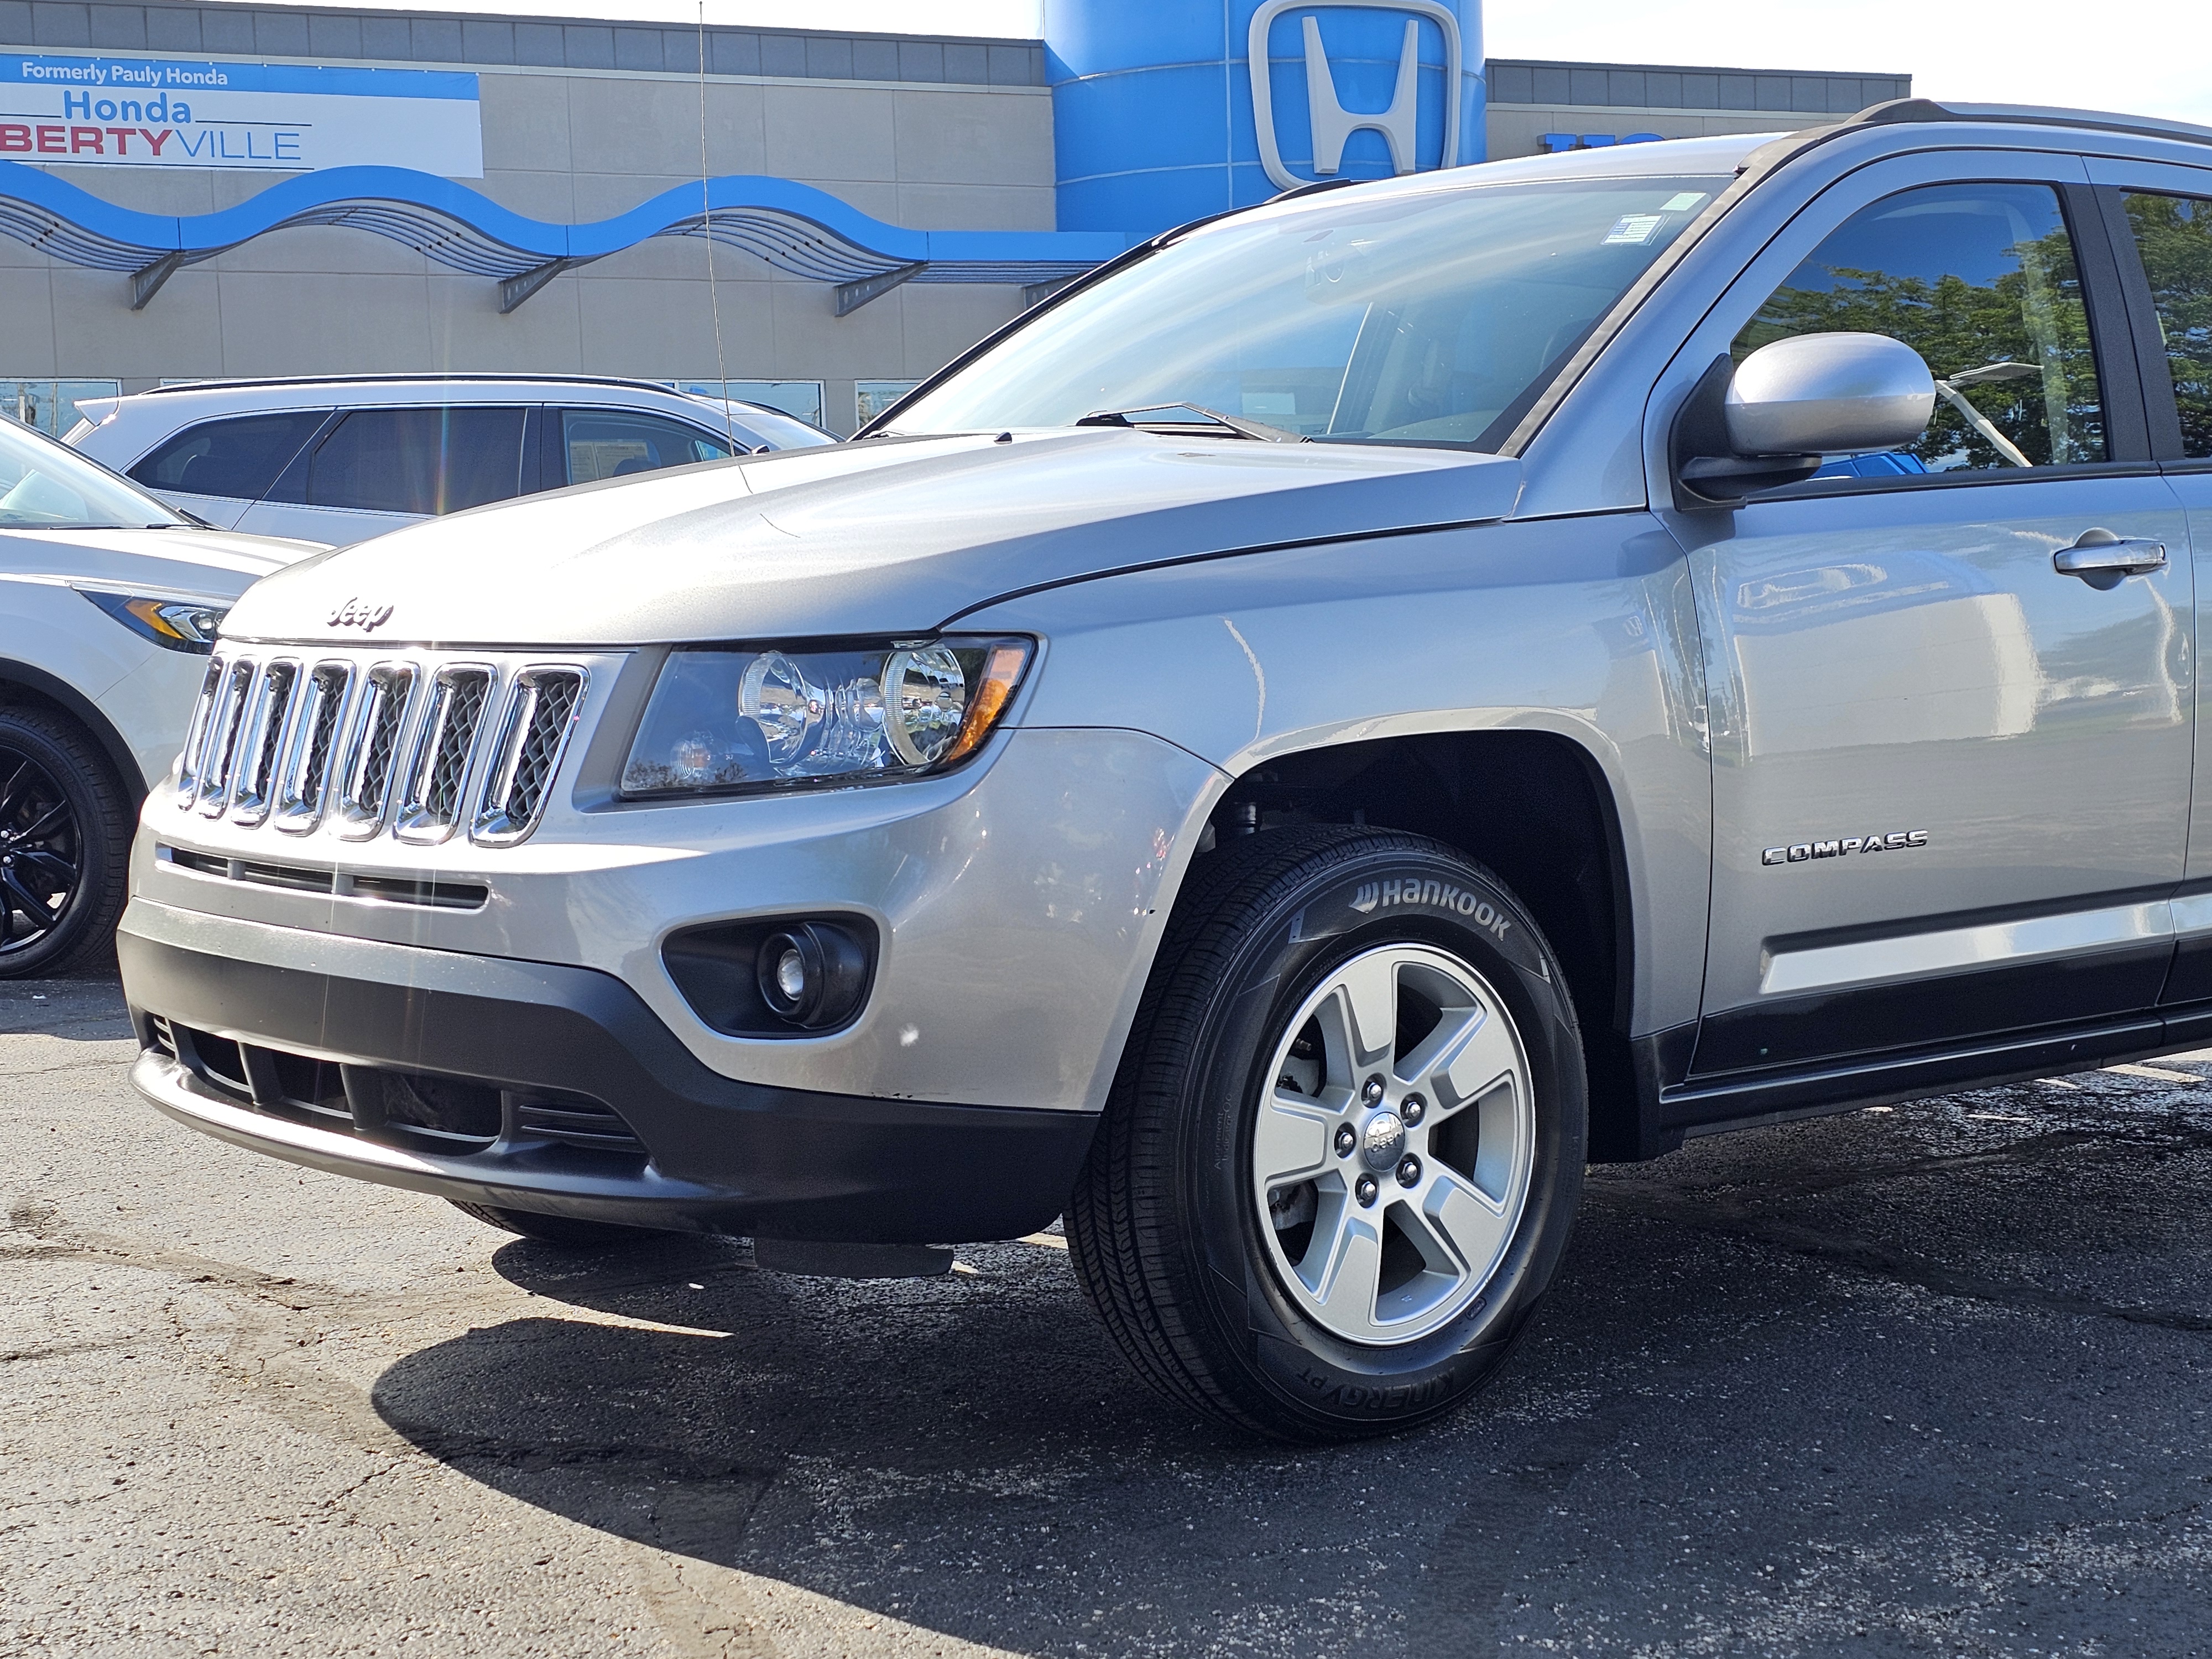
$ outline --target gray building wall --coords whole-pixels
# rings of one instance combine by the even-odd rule
[[[0,380],[112,379],[136,391],[167,380],[263,374],[443,370],[576,372],[663,379],[822,380],[828,423],[852,429],[856,380],[916,380],[1017,313],[1018,286],[907,284],[839,319],[831,286],[786,276],[736,249],[713,249],[721,368],[703,239],[662,237],[555,279],[511,314],[501,315],[497,283],[454,272],[380,236],[341,227],[279,230],[172,276],[144,311],[129,310],[129,277],[74,266],[0,236]],[[205,7],[83,5],[0,0],[0,47],[143,49],[218,58],[465,68],[480,76],[485,176],[464,182],[515,211],[556,222],[605,219],[700,176],[702,133],[697,31],[552,22]],[[713,174],[763,173],[815,185],[878,219],[918,229],[1052,229],[1054,222],[1051,104],[1036,45],[708,30],[704,161]],[[235,204],[288,174],[52,165],[49,170],[99,197],[150,212],[198,215]]]
[[[1048,230],[1054,227],[1053,112],[1038,42],[719,29],[309,8],[0,0],[0,50],[140,52],[246,61],[455,68],[479,76],[485,176],[464,181],[502,205],[542,221],[583,222],[612,216],[701,175],[703,46],[704,167],[714,175],[760,173],[812,184],[880,220],[914,229]],[[131,311],[129,277],[81,268],[0,236],[0,383],[112,380],[134,391],[168,380],[296,374],[480,370],[603,374],[677,380],[818,380],[825,421],[841,432],[855,425],[857,382],[918,380],[1020,309],[1018,286],[906,284],[838,319],[831,286],[782,275],[747,254],[691,238],[659,238],[554,279],[510,314],[500,314],[497,283],[452,271],[384,238],[339,227],[278,231],[172,276],[144,311]],[[1540,153],[1546,134],[1680,137],[1801,128],[1911,91],[1902,76],[1491,60],[1487,138],[1493,158]],[[99,197],[149,212],[194,216],[234,205],[286,174],[51,165],[49,170]]]
[[[1910,76],[1490,59],[1486,131],[1492,160],[1546,153],[1547,133],[1621,137],[1650,132],[1664,138],[1794,131],[1846,116],[1873,104],[1911,96]]]

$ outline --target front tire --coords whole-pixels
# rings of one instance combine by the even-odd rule
[[[1066,1213],[1072,1256],[1086,1293],[1139,1372],[1170,1396],[1246,1431],[1289,1441],[1334,1442],[1393,1431],[1448,1412],[1488,1381],[1525,1328],[1563,1253],[1579,1194],[1588,1128],[1583,1051],[1562,972],[1532,917],[1496,876],[1441,843],[1402,833],[1322,826],[1270,832],[1231,843],[1194,870],[1160,951],[1100,1128]]]
[[[52,976],[95,964],[112,953],[112,933],[125,901],[133,814],[131,801],[96,742],[75,722],[43,708],[0,705],[0,979]]]

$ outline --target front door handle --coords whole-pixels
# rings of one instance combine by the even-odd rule
[[[2106,529],[2093,528],[2083,532],[2074,545],[2057,550],[2053,556],[2054,569],[2060,574],[2080,576],[2095,582],[2099,577],[2115,580],[2124,575],[2146,574],[2165,568],[2169,561],[2164,544],[2147,540],[2122,538]]]

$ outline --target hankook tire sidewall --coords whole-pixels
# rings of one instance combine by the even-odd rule
[[[1269,1386],[1301,1411],[1340,1423],[1425,1417],[1449,1406],[1497,1367],[1549,1281],[1565,1246],[1580,1186],[1587,1125],[1580,1048],[1558,969],[1526,912],[1495,882],[1438,852],[1370,854],[1326,872],[1271,914],[1224,977],[1206,1022],[1211,1035],[1194,1074],[1192,1222],[1206,1255],[1205,1281],[1225,1328],[1249,1337],[1243,1359]],[[1346,1343],[1308,1320],[1284,1292],[1263,1240],[1250,1178],[1251,1146],[1261,1085],[1287,1021],[1307,996],[1346,960],[1376,945],[1402,942],[1431,944],[1467,962],[1499,995],[1517,1027],[1534,1085],[1534,1146],[1530,1185],[1520,1225],[1480,1297],[1460,1316],[1425,1338],[1387,1349]],[[1352,905],[1382,880],[1419,877],[1437,896],[1361,913]],[[1505,927],[1480,927],[1443,895],[1469,895]]]

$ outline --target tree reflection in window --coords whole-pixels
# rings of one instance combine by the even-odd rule
[[[2212,458],[2212,202],[2156,194],[2130,194],[2125,204],[2153,295],[2180,419],[2184,455],[2193,458]]]
[[[2045,186],[1989,184],[1934,186],[1890,198],[1863,210],[1828,237],[1771,298],[1733,343],[1737,362],[1774,340],[1805,334],[1858,331],[1893,337],[1915,349],[1945,388],[1925,435],[1902,453],[1907,471],[2077,464],[2106,459],[2105,421],[2078,268],[2056,192]]]

